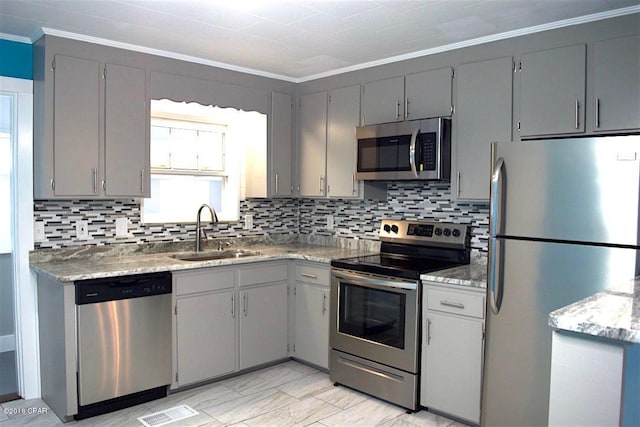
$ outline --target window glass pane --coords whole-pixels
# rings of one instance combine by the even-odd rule
[[[10,253],[12,244],[11,227],[11,182],[10,177],[12,161],[11,139],[13,112],[14,105],[10,96],[0,95],[0,132],[0,253]]]
[[[170,128],[159,126],[151,126],[150,141],[151,148],[150,151],[150,162],[152,168],[171,168],[170,143]]]
[[[181,129],[171,128],[171,166],[175,169],[187,169],[196,170],[198,169],[197,158],[198,140],[197,142],[197,131],[192,129]]]
[[[198,131],[198,143],[199,165],[201,170],[219,171],[223,171],[225,167],[224,162],[224,149],[223,140],[224,134],[219,132],[205,131]]]

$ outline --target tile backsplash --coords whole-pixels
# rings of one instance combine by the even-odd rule
[[[387,201],[332,199],[251,199],[240,202],[240,222],[207,225],[207,235],[215,237],[237,237],[260,236],[272,234],[296,234],[377,240],[377,231],[380,219],[384,217],[443,221],[470,224],[472,232],[472,248],[483,251],[487,250],[489,208],[487,203],[463,203],[452,200],[448,184],[416,182],[389,182]],[[44,223],[45,240],[35,242],[35,249],[56,248],[85,245],[101,245],[130,243],[166,242],[195,239],[195,224],[174,224],[148,225],[142,224],[140,202],[132,199],[120,200],[39,200],[34,202],[34,221]],[[115,218],[127,218],[129,235],[125,237],[115,237]],[[79,220],[87,220],[90,239],[76,239],[75,223]],[[247,213],[253,215],[253,229],[245,230],[244,217]],[[327,230],[327,215],[333,215],[334,229]]]

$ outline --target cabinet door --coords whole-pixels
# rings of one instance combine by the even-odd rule
[[[258,287],[240,291],[240,369],[243,369],[285,358],[287,357],[287,282]]]
[[[363,124],[373,124],[400,121],[404,118],[404,77],[397,77],[366,83],[363,87]]]
[[[145,71],[141,69],[111,64],[106,64],[105,72],[105,195],[114,196],[149,197],[150,176],[148,163],[149,143],[147,129],[149,125],[149,115],[146,102],[145,81]]]
[[[356,146],[355,130],[360,121],[360,86],[356,85],[330,91],[329,98],[328,122],[327,157],[327,195],[331,197],[353,197],[358,195],[358,187],[355,180]]]
[[[327,123],[327,92],[320,92],[301,96],[300,107],[299,181],[300,187],[300,195],[314,197],[325,195],[326,147]]]
[[[595,43],[593,50],[594,94],[593,104],[595,132],[617,130],[640,129],[640,35]]]
[[[329,341],[329,287],[297,282],[296,286],[295,299],[295,340],[294,353],[296,358],[323,368],[328,369]]]
[[[276,197],[291,196],[293,187],[292,176],[292,143],[291,139],[292,127],[292,101],[289,95],[278,93],[272,93],[271,130],[271,148],[270,152],[271,168],[269,175],[271,190],[271,195]]]
[[[460,65],[457,69],[457,92],[454,151],[456,172],[452,178],[452,186],[458,199],[477,200],[489,200],[490,160],[490,147],[492,141],[511,141],[512,134],[512,57]]]
[[[585,104],[585,91],[586,51],[584,44],[565,47],[525,54],[521,56],[520,89],[520,133],[521,137],[577,133],[584,132]]]
[[[479,424],[483,342],[483,321],[428,311],[424,327],[422,350],[421,405],[441,411]]]
[[[100,73],[98,61],[75,58],[56,54],[54,70],[54,127],[53,131],[54,145],[54,195],[59,196],[98,196],[99,140],[99,91]]]
[[[411,120],[434,117],[450,116],[452,112],[452,86],[453,70],[450,68],[444,68],[435,70],[407,75],[406,77],[405,104],[404,109],[405,119]]]
[[[235,368],[236,354],[236,322],[235,291],[229,291],[177,298],[176,331],[177,353],[177,383],[179,387],[184,385],[201,381],[233,372]]]

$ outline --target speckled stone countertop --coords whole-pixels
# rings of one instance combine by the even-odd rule
[[[621,341],[636,344],[640,343],[640,276],[637,278],[600,292],[592,296],[550,313],[548,323],[553,328]]]
[[[487,273],[486,256],[483,254],[472,254],[472,258],[470,264],[421,275],[421,280],[425,281],[462,286],[486,289],[487,285]]]
[[[37,251],[31,254],[30,261],[31,268],[38,274],[46,275],[60,282],[71,282],[88,279],[166,271],[176,271],[217,266],[232,265],[263,261],[294,259],[325,263],[330,263],[331,259],[359,256],[376,252],[370,248],[358,246],[354,248],[327,246],[296,242],[283,243],[245,242],[241,245],[233,244],[234,249],[257,251],[256,255],[241,257],[199,261],[183,261],[170,256],[179,252],[192,251],[191,246],[177,245],[170,247],[147,247],[143,249],[130,247],[133,245],[124,245],[120,248],[88,247],[72,248],[54,255]],[[211,248],[205,251],[218,250]]]

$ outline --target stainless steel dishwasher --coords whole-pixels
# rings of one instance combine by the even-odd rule
[[[75,418],[80,419],[134,405],[165,396],[171,380],[171,299],[172,285],[170,272],[156,273],[79,281],[75,283],[76,289],[78,355],[78,413]]]

